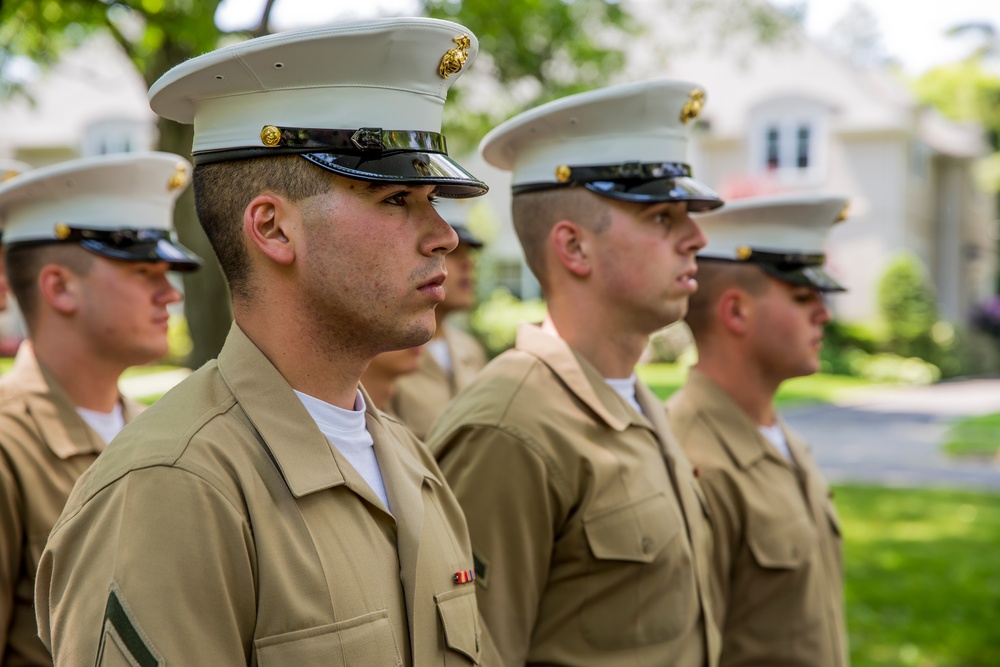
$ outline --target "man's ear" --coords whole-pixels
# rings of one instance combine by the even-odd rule
[[[748,293],[741,289],[733,287],[725,290],[718,299],[716,307],[716,314],[721,327],[732,334],[743,337],[749,331],[754,311],[754,300]]]
[[[37,279],[37,283],[41,299],[56,311],[64,315],[72,315],[79,309],[82,288],[80,277],[68,268],[58,264],[46,264],[41,270]]]
[[[279,264],[289,265],[295,260],[294,228],[302,220],[299,208],[282,197],[274,194],[259,194],[245,207],[243,224],[244,232],[250,244],[255,247],[269,259]]]
[[[555,223],[549,235],[549,244],[557,261],[572,274],[581,277],[589,276],[593,269],[590,251],[590,242],[586,233],[581,227],[572,221],[563,219]]]

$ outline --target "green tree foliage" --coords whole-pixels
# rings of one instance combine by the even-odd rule
[[[931,69],[916,80],[912,86],[920,102],[933,106],[946,116],[954,120],[979,122],[986,129],[994,154],[980,161],[976,168],[977,180],[985,190],[1000,195],[1000,78],[995,67],[990,68],[990,63],[1000,57],[1000,36],[991,24],[967,24],[953,27],[948,32],[954,35],[976,33],[982,36],[981,44],[965,60]]]

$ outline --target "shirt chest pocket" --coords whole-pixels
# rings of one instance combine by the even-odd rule
[[[689,543],[684,537],[684,524],[678,507],[663,492],[583,518],[583,528],[592,557],[584,580],[586,593],[580,616],[582,634],[591,646],[605,650],[615,650],[670,641],[685,633],[697,615],[697,596]]]
[[[369,667],[399,667],[402,663],[387,611],[382,610],[340,622],[259,639],[254,642],[259,667],[287,667],[293,665],[322,665],[347,667],[357,665]]]
[[[782,521],[773,521],[762,523],[758,529],[751,529],[747,539],[748,545],[754,559],[761,568],[773,570],[792,570],[800,568],[811,559],[817,544],[817,538],[813,527],[809,521],[803,518],[795,518]]]
[[[665,546],[678,537],[682,526],[676,511],[670,505],[665,495],[661,493],[635,502],[600,512],[584,519],[583,523],[587,541],[594,558],[601,560],[613,560],[651,563]]]

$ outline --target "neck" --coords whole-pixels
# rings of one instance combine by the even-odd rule
[[[314,329],[306,318],[287,313],[280,320],[285,324],[279,328],[274,326],[275,317],[267,308],[259,307],[252,312],[234,304],[234,318],[243,331],[271,362],[292,388],[346,410],[353,410],[358,384],[363,372],[374,355],[343,342],[328,332],[309,333]]]
[[[379,409],[385,411],[390,408],[390,402],[396,391],[396,376],[384,374],[369,366],[361,379],[363,385],[374,405]]]
[[[631,376],[648,341],[648,334],[633,332],[617,327],[607,318],[602,318],[598,312],[592,312],[585,305],[585,300],[558,299],[549,299],[545,327],[552,327],[567,344],[586,359],[606,378],[626,378]]]
[[[774,397],[781,382],[768,377],[762,370],[748,361],[749,355],[733,349],[726,349],[722,346],[699,345],[699,360],[695,367],[726,392],[756,425],[769,426],[775,423],[776,415],[774,405]]]
[[[57,327],[40,327],[41,333],[32,336],[32,343],[36,357],[53,376],[74,406],[106,413],[111,412],[120,400],[118,380],[127,365],[101,356],[99,350],[91,350],[80,340]]]

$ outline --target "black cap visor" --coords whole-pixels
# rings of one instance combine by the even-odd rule
[[[822,292],[842,292],[847,290],[820,265],[800,265],[796,267],[763,261],[754,261],[765,271],[781,281],[794,285],[810,287]]]
[[[79,242],[82,247],[94,253],[112,259],[133,262],[167,262],[171,270],[182,272],[192,271],[199,268],[202,263],[201,259],[185,247],[169,238],[162,238],[154,241],[141,241],[125,246],[105,242],[101,240],[87,239]]]
[[[460,244],[465,244],[473,248],[478,249],[482,248],[484,244],[466,227],[463,225],[451,225],[457,234]]]
[[[678,201],[688,203],[688,211],[701,212],[713,210],[722,206],[724,202],[715,191],[691,177],[666,178],[644,181],[592,181],[584,184],[587,189],[596,194],[615,199],[640,203],[654,203]]]
[[[438,186],[437,195],[448,198],[469,198],[486,194],[488,186],[468,172],[446,154],[440,153],[407,151],[401,152],[383,153],[377,156],[327,153],[303,153],[302,157],[322,168],[346,177],[364,181],[397,183],[416,186],[433,185]]]

